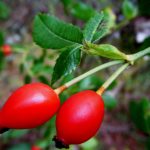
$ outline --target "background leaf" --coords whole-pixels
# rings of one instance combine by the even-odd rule
[[[142,131],[146,133],[150,134],[150,101],[145,99],[143,99],[139,102],[133,101],[130,102],[129,107],[130,112],[130,116],[133,122],[136,126],[138,128]]]
[[[57,60],[55,65],[54,70],[52,77],[52,85],[55,82],[61,77],[65,75],[70,74],[74,69],[75,71],[75,69],[80,62],[81,56],[81,52],[80,48],[81,46],[77,44],[74,45],[69,47],[66,47]]]
[[[128,0],[124,0],[122,7],[123,14],[127,19],[131,19],[137,16],[138,11],[136,6],[130,1]]]
[[[0,19],[7,19],[9,17],[10,13],[10,9],[8,5],[1,1],[0,2]]]
[[[61,1],[65,7],[67,7],[71,4],[73,0],[61,0]]]
[[[34,20],[33,34],[33,38],[35,42],[39,45],[44,48],[58,49],[63,48],[67,46],[72,45],[76,43],[82,43],[82,40],[83,36],[81,30],[77,27],[59,20],[53,16],[51,16],[44,14],[40,14],[36,16]]]
[[[99,26],[99,25],[103,19],[104,16],[103,13],[99,14],[98,12],[96,15],[95,13],[95,16],[90,19],[87,23],[84,29],[83,34],[84,40],[90,42],[92,41],[93,37],[97,30]]]
[[[106,108],[110,110],[111,109],[112,109],[116,107],[118,102],[117,101],[114,97],[107,93],[106,93],[101,97],[103,97],[104,103]]]
[[[85,90],[97,90],[104,82],[101,78],[96,76],[97,75],[91,75],[82,80],[77,84],[78,86],[78,88],[80,91]]]
[[[80,1],[81,2],[78,2],[74,3],[71,7],[70,13],[75,17],[84,21],[88,21],[93,15],[94,17],[94,15],[96,12],[91,6]]]

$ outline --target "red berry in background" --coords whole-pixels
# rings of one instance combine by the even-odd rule
[[[5,56],[9,56],[12,52],[12,47],[10,45],[6,44],[1,47],[1,48],[4,55]]]
[[[31,150],[43,150],[41,148],[35,145],[31,147]]]
[[[56,145],[57,148],[68,148],[70,144],[80,144],[86,141],[95,135],[99,128],[102,122],[104,114],[104,103],[100,95],[99,95],[95,92],[90,90],[87,90],[80,92],[71,96],[68,100],[67,99],[59,110],[57,114],[56,121],[56,126],[57,134],[54,138]]]
[[[17,129],[27,129],[36,127],[41,125],[49,120],[57,111],[60,105],[60,101],[58,96],[54,91],[52,88],[45,84],[41,83],[30,83],[32,84],[27,84],[17,89],[8,99],[2,108],[0,112],[0,124],[1,132],[2,132],[8,129],[6,128]]]

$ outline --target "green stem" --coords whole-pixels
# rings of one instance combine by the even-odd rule
[[[104,94],[103,93],[111,84],[124,70],[129,66],[129,63],[125,63],[125,64],[121,66],[118,70],[113,73],[109,78],[97,91],[98,94],[100,95]]]
[[[125,61],[119,60],[115,60],[117,61],[113,61],[106,63],[94,68],[95,69],[92,69],[89,71],[75,78],[61,86],[56,89],[55,90],[56,93],[59,94],[66,89],[71,86],[83,79],[101,70],[109,67],[115,65],[123,63]]]
[[[81,75],[66,83],[64,84],[68,87],[69,87],[74,84],[88,76],[93,74],[101,70],[109,67],[117,64],[123,63],[123,61],[113,61],[106,63],[94,68],[94,69],[91,70]]]
[[[134,62],[136,60],[146,55],[146,54],[150,53],[150,47],[147,48],[137,53],[130,55],[128,55],[128,57],[130,60]]]

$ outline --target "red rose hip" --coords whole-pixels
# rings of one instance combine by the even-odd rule
[[[41,125],[49,120],[57,111],[60,105],[60,101],[58,96],[54,91],[52,88],[45,84],[41,83],[30,83],[32,84],[27,84],[17,89],[8,99],[2,108],[0,112],[0,123],[1,133],[9,128],[14,129],[27,129],[36,127]]]
[[[68,100],[66,100],[58,112],[56,119],[56,124],[57,134],[54,138],[56,145],[57,148],[68,148],[70,144],[80,144],[86,141],[95,135],[99,128],[102,122],[104,114],[104,104],[102,99],[100,95],[99,95],[95,92],[90,90],[87,90],[80,92],[71,96]]]

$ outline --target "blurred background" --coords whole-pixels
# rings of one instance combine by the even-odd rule
[[[50,85],[51,77],[55,63],[59,53],[59,51],[49,50],[43,50],[32,41],[32,26],[35,15],[40,12],[48,13],[54,15],[63,20],[83,28],[85,23],[94,15],[95,11],[99,12],[103,10],[109,17],[109,24],[111,28],[111,33],[102,39],[99,43],[108,43],[114,45],[126,53],[129,54],[137,52],[145,48],[150,46],[150,0],[77,0],[24,0],[0,0],[0,44],[1,48],[5,44],[11,45],[11,53],[5,57],[1,49],[0,52],[0,108],[4,103],[10,94],[17,88],[26,83],[37,81],[39,81]],[[110,87],[104,95],[105,108],[106,107],[104,120],[97,135],[87,142],[80,145],[72,145],[69,150],[150,150],[150,55],[141,59],[132,67],[124,72]],[[45,124],[35,129],[29,130],[11,130],[0,136],[0,150],[55,150],[54,142],[51,140],[55,134],[55,117]],[[116,66],[97,73],[85,79],[71,87],[60,95],[62,103],[72,94],[85,89],[90,89],[95,90],[118,68]],[[109,60],[100,57],[83,54],[82,60],[79,67],[75,72],[63,78],[53,86],[55,88],[94,67],[108,61]]]

